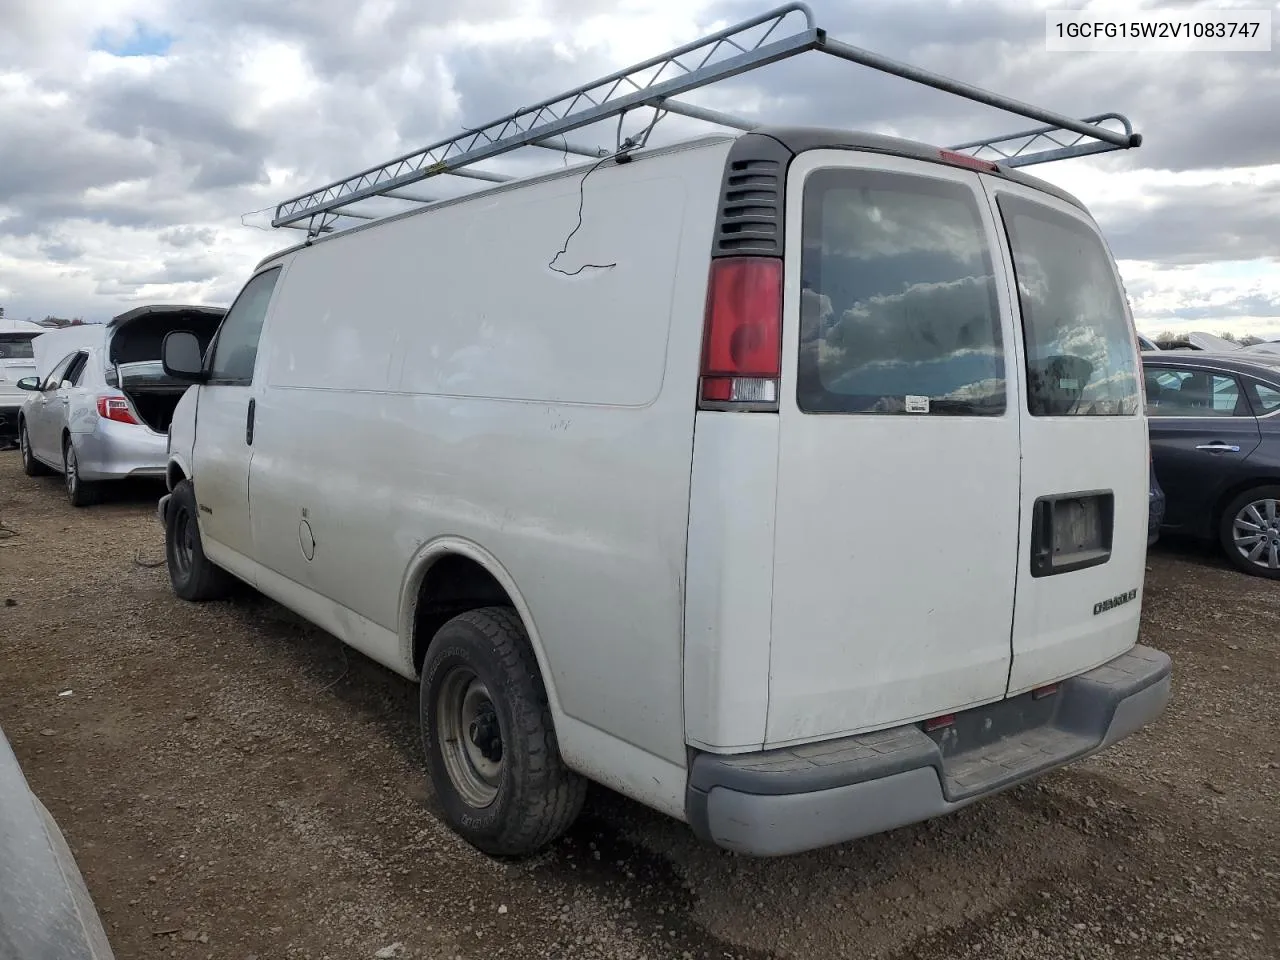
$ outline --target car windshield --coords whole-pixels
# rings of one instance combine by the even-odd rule
[[[998,202],[1009,239],[1015,270],[1027,358],[1028,410],[1034,416],[1094,415],[1126,416],[1138,413],[1140,400],[1135,339],[1111,258],[1097,233],[1083,220],[1022,197],[1002,194]]]

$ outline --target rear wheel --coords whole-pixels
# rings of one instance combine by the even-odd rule
[[[421,722],[423,743],[431,779],[450,826],[479,850],[495,856],[525,856],[535,853],[562,835],[576,819],[585,797],[586,781],[565,766],[560,756],[543,682],[519,617],[509,607],[491,607],[466,612],[447,622],[433,638],[421,671]]]
[[[19,445],[24,474],[30,477],[43,476],[50,473],[49,468],[35,458],[27,431],[25,420],[19,420]]]
[[[67,437],[64,441],[63,451],[64,463],[64,483],[69,502],[76,507],[84,507],[98,502],[100,487],[95,483],[85,481],[80,475],[78,456],[71,438]]]
[[[179,598],[190,601],[204,601],[224,598],[230,592],[233,582],[232,576],[208,560],[203,550],[197,519],[197,504],[191,482],[184,479],[174,487],[166,513],[166,562],[173,591]]]
[[[1280,580],[1280,486],[1259,486],[1243,492],[1228,504],[1221,518],[1219,532],[1221,544],[1229,561],[1240,570],[1253,575]]]

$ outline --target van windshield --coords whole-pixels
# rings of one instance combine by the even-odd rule
[[[1005,409],[1006,386],[999,311],[991,252],[974,190],[960,182],[889,172],[835,168],[815,171],[806,181],[804,200],[800,348],[797,383],[797,404],[806,413],[965,415],[1000,415]]]
[[[13,360],[18,359],[25,360],[34,359],[34,353],[32,342],[34,335],[14,334],[0,334],[0,360]]]
[[[1008,236],[1015,271],[1027,360],[1028,410],[1034,416],[1128,416],[1138,413],[1140,402],[1135,341],[1111,259],[1098,234],[1083,220],[1022,197],[1001,193],[997,201]]]

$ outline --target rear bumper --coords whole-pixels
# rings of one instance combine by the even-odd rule
[[[145,476],[164,477],[167,463],[167,438],[145,426],[119,423],[99,418],[91,432],[73,434],[82,479],[93,481]]]
[[[18,438],[18,416],[21,409],[21,403],[16,404],[0,403],[0,442],[15,442]]]
[[[1171,661],[1165,653],[1137,645],[1127,653],[1091,671],[1063,682],[1055,694],[1038,700],[1027,694],[958,714],[954,726],[927,735],[919,724],[786,749],[727,756],[697,753],[691,766],[685,806],[690,825],[699,837],[727,849],[755,856],[785,855],[845,842],[944,814],[1104,748],[1133,733],[1162,712],[1171,694]]]

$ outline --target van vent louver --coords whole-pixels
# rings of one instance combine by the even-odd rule
[[[713,250],[715,256],[763,255],[781,256],[783,251],[785,175],[791,152],[776,139],[762,134],[746,134],[736,140],[727,159]]]

